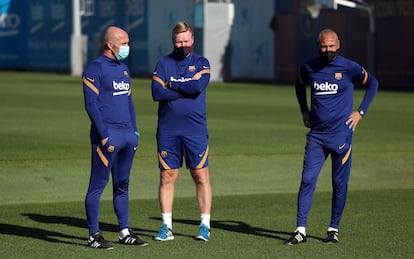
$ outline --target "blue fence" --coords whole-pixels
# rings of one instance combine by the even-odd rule
[[[72,21],[72,1],[28,0],[12,0],[10,1],[0,1],[1,10],[0,35],[0,69],[23,69],[65,72],[70,72],[70,40],[73,26]],[[131,66],[131,72],[136,74],[148,72],[148,59],[147,50],[148,33],[146,0],[135,0],[127,5],[126,1],[95,1],[94,16],[82,16],[82,33],[88,35],[87,60],[89,61],[99,55],[99,47],[101,43],[102,33],[108,25],[115,25],[124,28],[129,32],[131,40],[131,56],[127,61]]]

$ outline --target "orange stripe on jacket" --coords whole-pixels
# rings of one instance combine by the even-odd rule
[[[84,77],[83,76],[83,81],[86,86],[87,86],[98,95],[99,95],[99,91],[97,87],[96,87],[88,80]]]
[[[363,70],[364,78],[362,82],[362,83],[364,86],[367,82],[368,78],[368,74],[366,70],[364,68]]]
[[[153,76],[152,79],[154,81],[159,82],[157,83],[161,84],[162,87],[166,88],[166,84],[162,79],[157,76]]]
[[[205,69],[203,70],[199,71],[201,72],[197,72],[201,74],[201,75],[204,74],[210,74],[211,73],[211,69]]]

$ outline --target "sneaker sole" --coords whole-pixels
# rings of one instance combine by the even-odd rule
[[[153,239],[156,241],[169,241],[174,240],[174,237],[168,237],[165,239],[163,239],[159,237],[154,237]]]
[[[143,247],[148,245],[150,243],[145,242],[147,243],[138,244],[135,246],[139,246]]]
[[[114,249],[113,245],[112,247],[105,248],[101,247],[92,247],[88,245],[89,248],[100,250],[112,250]]]
[[[209,238],[207,239],[201,236],[196,236],[195,239],[198,240],[203,241],[207,241],[205,242],[209,241]]]
[[[298,243],[285,243],[283,244],[291,246],[298,245],[303,243],[305,242],[300,242]]]
[[[97,246],[90,246],[92,245],[88,243],[87,245],[89,248],[103,250],[111,250],[115,248],[112,246],[107,247]]]
[[[146,246],[150,243],[147,243],[149,242],[138,244],[131,243],[133,244],[119,242],[120,245],[129,246],[143,246],[141,247]]]
[[[304,243],[306,243],[306,241],[301,241],[299,242],[294,243],[292,242],[284,242],[285,245],[296,245]]]

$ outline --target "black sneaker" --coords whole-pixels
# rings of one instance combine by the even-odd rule
[[[284,243],[284,244],[289,245],[300,244],[298,243],[306,242],[306,236],[299,232],[300,231],[296,231],[292,233],[290,238],[287,239]]]
[[[327,233],[327,237],[322,241],[325,243],[337,243],[339,241],[338,238],[338,232],[336,231],[328,231]]]
[[[103,237],[101,232],[99,231],[89,237],[88,242],[88,246],[92,248],[99,249],[104,249],[108,250],[113,249],[113,246],[104,240],[104,237]]]
[[[120,237],[119,242],[120,244],[129,245],[133,245],[144,246],[148,245],[148,242],[145,241],[140,239],[139,237],[132,232],[132,229],[129,229],[130,234],[121,239]]]

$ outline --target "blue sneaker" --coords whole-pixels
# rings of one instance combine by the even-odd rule
[[[166,241],[173,240],[174,238],[174,236],[172,230],[168,228],[166,224],[164,224],[160,229],[158,233],[154,238],[154,240],[161,241]]]
[[[206,225],[202,224],[201,223],[200,228],[198,234],[195,238],[198,240],[209,241],[210,239],[210,230]]]

